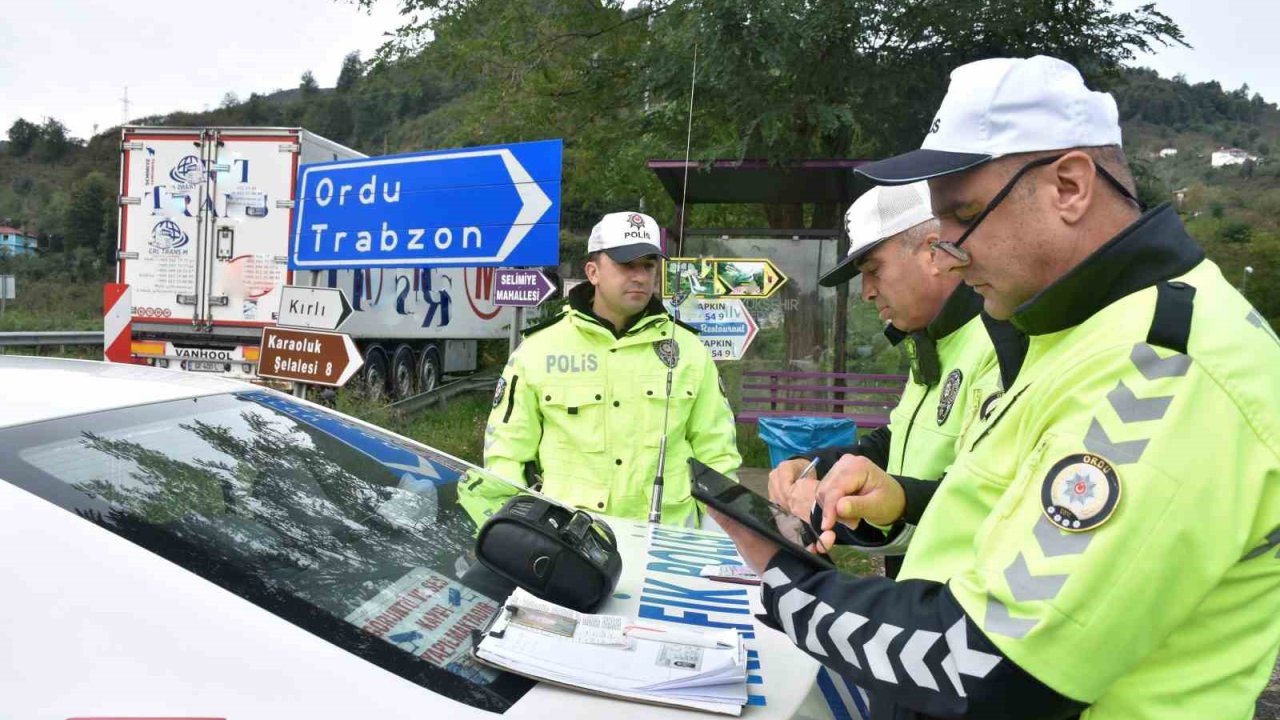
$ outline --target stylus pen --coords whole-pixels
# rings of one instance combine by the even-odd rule
[[[808,474],[815,469],[821,458],[815,456],[797,477],[797,481],[804,478]]]
[[[814,532],[814,544],[819,546],[819,550],[820,554],[825,554],[825,548],[821,546],[818,539],[821,535],[821,531],[820,527],[815,527],[812,523],[812,516],[819,506],[817,498],[815,496],[814,507],[814,511],[811,511],[811,517],[807,525],[810,531]],[[802,479],[816,468],[821,457],[815,456],[803,470],[797,478],[797,482]]]

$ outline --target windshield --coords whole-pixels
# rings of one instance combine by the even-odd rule
[[[525,693],[532,683],[476,664],[470,657],[471,631],[485,626],[508,591],[474,562],[473,543],[478,523],[519,490],[462,462],[275,393],[250,391],[95,413],[0,431],[0,473],[10,482],[106,528],[198,574],[345,649],[429,689],[478,708],[501,713]]]

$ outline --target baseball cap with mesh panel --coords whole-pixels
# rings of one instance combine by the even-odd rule
[[[906,185],[874,187],[858,198],[845,213],[845,228],[850,240],[850,248],[844,260],[833,269],[821,277],[819,281],[822,286],[830,287],[847,282],[859,274],[858,263],[872,250],[884,241],[913,228],[933,218],[929,190],[926,181]]]

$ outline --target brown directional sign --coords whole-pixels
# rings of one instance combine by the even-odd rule
[[[334,386],[342,386],[362,366],[363,361],[352,339],[346,334],[276,327],[268,327],[263,330],[258,375],[262,377]]]

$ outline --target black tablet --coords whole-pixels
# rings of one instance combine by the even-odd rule
[[[810,552],[805,548],[816,540],[807,522],[702,463],[695,458],[690,458],[692,496],[777,544],[785,551],[816,569],[829,570],[835,567],[826,556]]]

